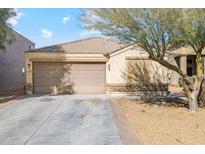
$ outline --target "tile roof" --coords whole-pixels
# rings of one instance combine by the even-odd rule
[[[75,41],[59,44],[41,48],[36,49],[31,51],[26,51],[29,52],[47,52],[52,53],[61,52],[73,54],[108,54],[125,47],[129,45],[128,44],[122,43],[116,41],[103,38],[93,37],[94,38],[89,38]]]

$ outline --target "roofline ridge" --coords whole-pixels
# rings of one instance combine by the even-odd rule
[[[121,44],[124,44],[121,42],[110,38],[100,37],[96,37],[99,38],[110,41]]]
[[[71,44],[72,43],[83,41],[92,39],[97,38],[104,39],[100,37],[88,37],[90,38],[86,38],[75,40],[62,43],[51,45],[43,47],[37,48],[34,50],[38,50],[50,47],[53,47],[59,45]]]
[[[35,42],[34,42],[19,32],[12,28],[8,26],[9,29],[13,32],[27,40],[35,45],[36,45]]]

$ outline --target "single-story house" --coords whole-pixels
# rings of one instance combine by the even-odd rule
[[[129,67],[133,64],[139,64],[140,68],[148,69],[144,71],[145,75],[150,74],[148,78],[151,82],[159,81],[161,84],[168,83],[174,85],[178,85],[178,75],[168,70],[156,62],[148,59],[148,54],[144,51],[131,45],[103,38],[94,37],[71,42],[54,45],[25,52],[26,58],[26,90],[28,94],[37,93],[104,93],[123,92],[123,87],[126,87],[129,79],[125,74],[129,71]],[[181,53],[170,58],[173,62],[173,63],[182,68],[185,72],[190,73],[191,64],[188,56]],[[194,69],[194,61],[192,67]],[[192,74],[189,75],[194,75],[194,70]]]
[[[0,49],[0,95],[5,95],[13,93],[24,93],[25,91],[25,85],[26,79],[25,75],[26,71],[26,60],[24,52],[26,51],[33,50],[35,46],[35,44],[30,40],[21,34],[13,30],[12,31],[14,37],[12,43],[10,43],[6,42],[5,49],[4,51]]]

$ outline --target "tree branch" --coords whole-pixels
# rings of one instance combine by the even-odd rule
[[[191,89],[190,85],[192,85],[192,84],[189,80],[187,75],[180,69],[176,66],[172,64],[171,64],[165,60],[161,58],[157,59],[157,58],[150,55],[149,59],[150,57],[150,59],[155,61],[159,63],[167,68],[172,70],[178,73],[186,82],[189,86]]]

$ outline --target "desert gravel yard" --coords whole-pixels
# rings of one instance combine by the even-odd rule
[[[164,106],[153,104],[145,104],[142,102],[136,100],[122,99],[116,99],[115,103],[119,104],[125,116],[126,115],[131,126],[139,140],[139,144],[205,144],[205,109],[199,109],[199,111],[195,113],[189,112],[187,108],[181,107]]]
[[[46,95],[42,96],[38,95],[27,96],[23,96],[17,99],[10,101],[7,106],[0,107],[0,144],[122,144],[118,131],[117,127],[112,114],[112,110],[109,103],[107,95],[70,95],[50,96]]]

